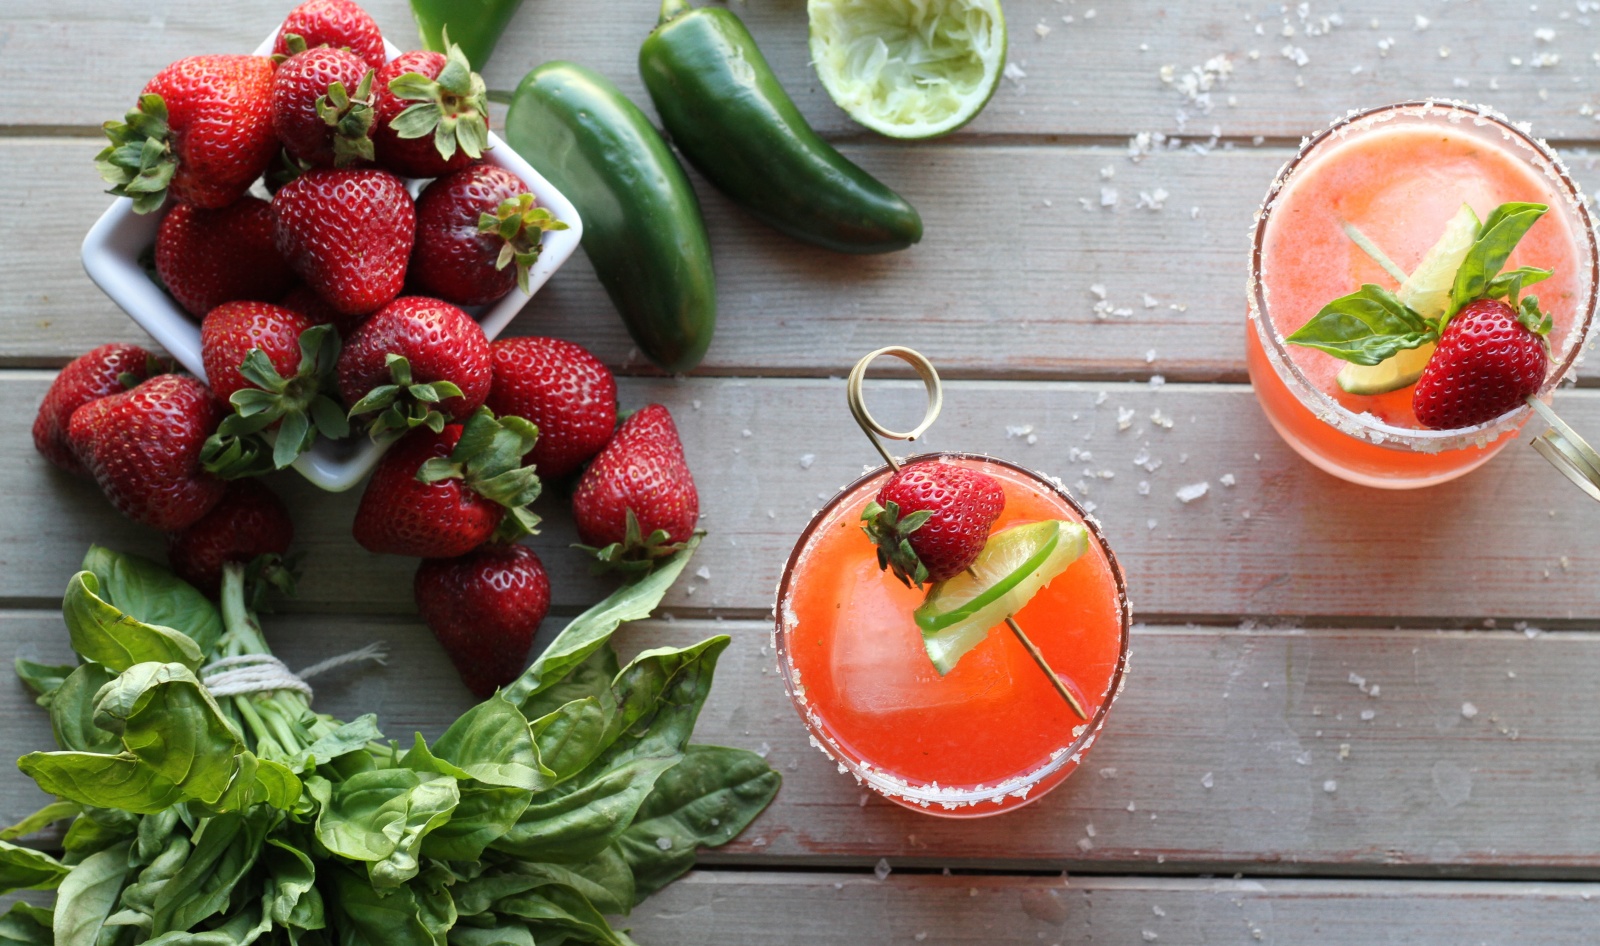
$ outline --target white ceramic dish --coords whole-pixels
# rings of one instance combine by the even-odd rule
[[[118,198],[93,226],[82,244],[82,262],[92,280],[187,370],[202,380],[206,378],[201,358],[199,324],[151,280],[139,263],[140,256],[153,246],[162,214],[134,214],[131,199]],[[544,233],[542,254],[529,273],[529,294],[516,290],[490,306],[469,308],[492,341],[559,267],[574,253],[582,238],[582,223],[572,203],[492,132],[485,162],[506,168],[525,182],[541,204],[568,225],[568,229]],[[313,484],[330,491],[343,491],[357,484],[376,463],[384,449],[359,435],[339,441],[321,440],[293,466]],[[270,54],[276,31],[254,52],[258,55]],[[387,57],[394,59],[402,51],[386,41]],[[422,182],[408,181],[408,188],[415,197]]]

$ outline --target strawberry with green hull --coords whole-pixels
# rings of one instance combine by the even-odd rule
[[[290,157],[308,166],[343,167],[374,160],[371,130],[374,115],[372,88],[375,71],[349,50],[322,46],[306,50],[298,37],[291,37],[289,47],[302,47],[277,67],[272,85],[272,117],[274,130]]]
[[[262,582],[289,593],[293,590],[292,576],[283,561],[293,540],[294,526],[286,507],[272,491],[258,481],[246,479],[230,483],[218,504],[193,524],[167,535],[167,556],[173,571],[181,578],[213,598],[219,596],[224,566],[231,562],[249,565],[269,556],[254,568]]]
[[[186,204],[175,205],[162,218],[155,244],[155,269],[166,289],[190,315],[200,318],[222,303],[240,300],[276,301],[294,285],[294,275],[278,253],[273,240],[273,215],[269,203],[248,194],[225,208],[205,210]]]
[[[414,236],[415,219],[412,199],[398,177],[382,170],[313,168],[281,187],[273,197],[275,246],[297,275],[333,308],[346,316],[365,316],[394,300],[402,290]]]
[[[584,472],[572,496],[573,518],[584,550],[594,555],[600,568],[636,573],[650,569],[656,560],[679,550],[693,537],[698,517],[698,496],[673,419],[663,405],[651,404],[630,416]]]
[[[517,679],[524,668],[535,635],[550,606],[550,584],[543,565],[532,550],[520,545],[489,543],[461,557],[446,559],[427,559],[419,564],[412,587],[417,608],[472,693],[482,700]]]
[[[255,302],[232,302],[213,309],[201,324],[202,359],[212,391],[231,405],[234,412],[225,418],[207,444],[202,458],[207,470],[229,479],[260,474],[286,467],[315,443],[319,434],[335,439],[348,435],[349,425],[342,408],[328,393],[339,350],[338,336],[332,326],[315,326],[303,315],[285,307]],[[277,433],[270,446],[260,435],[271,429]]]
[[[111,143],[96,156],[96,164],[111,193],[133,199],[135,212],[148,213],[160,208],[169,195],[177,201],[209,209],[225,207],[241,197],[268,166],[279,149],[271,124],[272,59],[262,56],[210,55],[184,58],[162,69],[145,87],[137,105],[121,122],[108,122],[104,129]]]
[[[379,69],[375,84],[376,126],[372,135],[379,164],[404,177],[437,178],[477,162],[488,148],[489,119],[485,82],[471,67],[458,45],[450,44],[448,53],[421,51],[405,52]]]
[[[376,440],[390,439],[420,425],[438,432],[445,422],[465,418],[485,402],[493,378],[489,344],[480,326],[462,310],[439,300],[423,297],[401,297],[374,314],[351,335],[339,356],[338,388],[353,418],[373,413],[368,430]]]
[[[200,456],[205,442],[225,415],[223,404],[200,382],[187,376],[165,374],[149,379],[133,389],[89,402],[72,413],[68,436],[80,459],[115,507],[133,521],[163,531],[178,531],[196,522],[221,500],[226,483],[201,468]]]
[[[503,167],[477,163],[433,181],[420,195],[416,204],[417,232],[408,274],[415,291],[461,305],[480,305],[494,302],[518,287],[528,293],[528,271],[541,253],[543,232],[568,228],[537,202],[525,183]]]
[[[541,434],[526,462],[532,462],[544,480],[560,479],[573,473],[607,446],[616,428],[617,386],[611,371],[585,348],[568,341],[546,337],[499,338],[490,345],[493,368],[493,382],[485,404],[497,413],[523,417],[537,426]]]
[[[357,542],[370,552],[429,558],[455,558],[491,540],[510,541],[532,532],[540,519],[526,507],[540,494],[540,481],[532,467],[521,466],[522,457],[530,452],[538,435],[533,425],[518,417],[497,417],[483,407],[463,424],[446,424],[439,432],[420,427],[401,439],[383,456],[364,491],[352,529]]]
[[[58,374],[45,394],[32,428],[34,444],[39,453],[57,467],[80,476],[91,475],[77,454],[69,435],[70,419],[76,410],[93,401],[130,390],[148,378],[171,370],[171,363],[135,345],[112,342],[98,347],[73,360]]]
[[[1384,370],[1416,350],[1433,346],[1412,391],[1412,410],[1419,424],[1432,429],[1459,429],[1487,423],[1525,403],[1540,390],[1549,367],[1548,335],[1553,319],[1541,311],[1536,295],[1521,296],[1523,288],[1549,278],[1553,271],[1530,266],[1502,271],[1518,242],[1549,208],[1542,204],[1513,202],[1500,205],[1475,228],[1469,208],[1458,215],[1470,232],[1471,241],[1453,274],[1429,272],[1429,277],[1449,282],[1448,299],[1437,318],[1423,315],[1395,293],[1373,283],[1329,303],[1284,341],[1319,350],[1355,365],[1379,369],[1372,374],[1406,380],[1406,374]],[[1388,269],[1394,266],[1364,236],[1352,232],[1353,240]],[[1402,293],[1414,282],[1415,274],[1402,285]]]
[[[347,48],[372,69],[379,69],[387,59],[381,30],[371,16],[351,0],[309,0],[292,9],[284,20],[274,41],[273,54],[279,56],[293,55],[289,37],[298,36],[304,48],[328,47]]]
[[[972,566],[988,539],[990,529],[1005,507],[1004,493],[993,477],[950,463],[923,461],[900,468],[882,487],[876,499],[862,510],[863,530],[875,544],[880,568],[891,571],[905,585],[944,582]]]

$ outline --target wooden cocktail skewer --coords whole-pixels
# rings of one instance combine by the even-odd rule
[[[847,380],[847,399],[852,414],[893,473],[898,473],[902,467],[878,438],[880,436],[895,440],[914,441],[930,427],[942,408],[942,387],[936,371],[926,357],[911,349],[898,346],[891,346],[871,352],[857,362]],[[904,433],[889,430],[877,422],[866,409],[862,387],[867,367],[873,360],[885,355],[896,357],[910,364],[923,381],[930,402],[923,420],[912,431]],[[1030,656],[1050,681],[1057,692],[1079,718],[1088,720],[1088,715],[1079,701],[1020,626],[1012,615],[1006,615],[1005,622]],[[967,572],[977,578],[970,566]]]

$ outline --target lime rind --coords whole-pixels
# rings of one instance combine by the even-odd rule
[[[808,0],[811,59],[831,98],[858,123],[889,137],[920,140],[948,133],[967,123],[983,109],[998,87],[1005,63],[1007,32],[999,0]]]
[[[1055,519],[1012,527],[992,535],[970,571],[935,585],[913,616],[923,636],[924,648],[939,675],[948,674],[965,654],[984,640],[990,630],[1009,616],[1022,610],[1034,596],[1087,551],[1088,532],[1081,524]]]

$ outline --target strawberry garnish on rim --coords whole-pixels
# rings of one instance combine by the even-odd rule
[[[880,569],[890,570],[903,584],[919,586],[946,580],[968,568],[982,550],[991,527],[1004,508],[1004,495],[997,481],[985,474],[940,461],[923,461],[901,467],[863,510],[863,530],[876,546]]]

